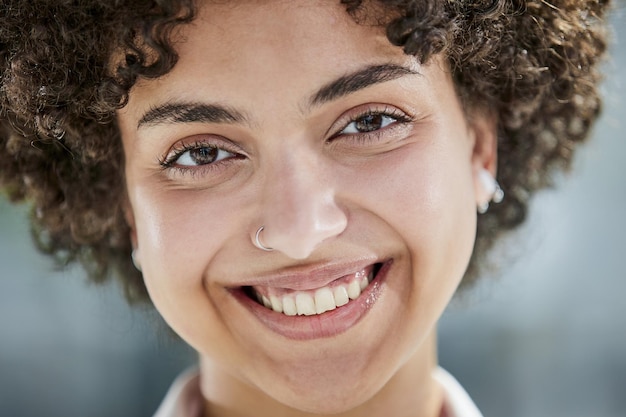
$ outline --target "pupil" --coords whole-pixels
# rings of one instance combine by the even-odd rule
[[[217,152],[218,152],[217,148],[211,147],[201,147],[203,148],[194,149],[190,151],[190,156],[193,161],[199,165],[205,165],[214,162],[217,156]]]
[[[381,128],[383,120],[383,116],[379,114],[375,115],[368,115],[363,117],[356,121],[356,127],[358,131],[365,132],[369,132],[377,130]]]

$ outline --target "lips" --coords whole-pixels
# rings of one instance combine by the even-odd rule
[[[288,285],[275,285],[284,279],[269,279],[268,285],[261,282],[230,290],[236,300],[250,312],[263,324],[272,331],[290,339],[305,340],[335,336],[346,331],[359,322],[374,307],[385,287],[385,282],[392,265],[392,259],[384,262],[374,263],[356,268],[349,273],[344,273],[337,278],[324,278],[314,272],[310,277],[313,282],[321,284],[313,287],[307,283],[296,285],[290,280]],[[307,280],[305,274],[298,279]]]
[[[318,315],[345,305],[351,301],[357,299],[360,295],[374,279],[375,275],[380,268],[380,264],[373,264],[355,272],[341,277],[320,288],[306,291],[296,291],[288,289],[264,286],[255,286],[249,287],[249,291],[259,303],[274,311],[288,316],[303,315]]]

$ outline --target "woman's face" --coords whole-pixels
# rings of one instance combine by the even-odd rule
[[[132,90],[128,105],[117,114],[125,149],[130,221],[147,288],[154,303],[167,322],[207,360],[244,383],[296,408],[334,413],[364,402],[382,388],[424,345],[464,273],[474,242],[477,198],[476,173],[480,167],[493,168],[493,125],[479,116],[468,125],[443,60],[435,57],[424,66],[389,44],[381,28],[355,23],[340,5],[327,2],[276,2],[205,5],[195,21],[177,34],[178,65],[163,78],[139,82]],[[264,251],[254,245],[255,233],[263,225],[260,242],[274,251]],[[256,301],[262,296],[274,303],[276,312]]]

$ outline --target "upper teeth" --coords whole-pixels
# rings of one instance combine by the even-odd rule
[[[275,311],[289,316],[302,315],[310,315],[321,314],[346,304],[351,300],[358,298],[363,290],[367,287],[374,277],[374,271],[372,267],[369,273],[361,272],[357,272],[351,280],[347,282],[337,283],[317,289],[313,291],[295,291],[280,295],[271,294],[271,289],[263,290],[267,295],[261,293],[259,289],[253,288],[255,294],[260,302],[266,307]]]

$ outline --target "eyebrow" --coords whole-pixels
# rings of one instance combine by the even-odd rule
[[[370,86],[388,81],[394,80],[407,75],[420,75],[420,73],[410,68],[404,66],[393,64],[384,64],[380,65],[373,65],[341,77],[323,86],[310,98],[310,106],[318,106],[355,92]]]
[[[137,128],[159,124],[196,123],[224,123],[233,124],[245,122],[246,118],[241,112],[223,105],[217,104],[190,102],[170,102],[152,108],[143,115],[138,123]],[[309,107],[315,107],[340,98],[373,85],[397,79],[407,75],[420,75],[420,73],[410,68],[395,64],[384,64],[380,65],[372,65],[341,77],[324,85],[309,98]]]
[[[239,112],[235,110],[219,104],[189,103],[184,102],[178,103],[168,103],[152,108],[142,116],[138,123],[138,128],[145,126],[169,123],[192,123],[196,122],[211,123],[241,123],[247,119]]]

